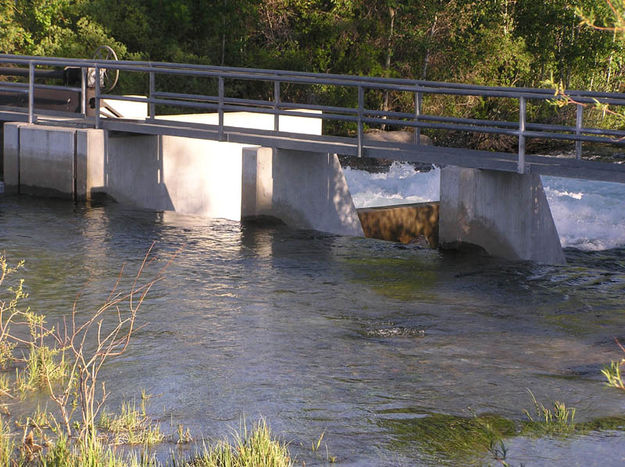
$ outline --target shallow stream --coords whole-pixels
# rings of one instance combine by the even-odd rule
[[[188,427],[197,439],[226,437],[245,419],[249,424],[263,416],[277,435],[290,442],[291,452],[308,465],[324,464],[333,456],[340,465],[378,465],[499,464],[484,443],[474,442],[482,434],[472,421],[488,413],[502,423],[520,424],[534,408],[528,389],[548,408],[556,399],[576,408],[576,422],[595,422],[595,428],[561,437],[511,433],[502,439],[510,465],[621,465],[625,457],[625,422],[602,423],[608,417],[625,417],[625,392],[605,387],[600,370],[609,362],[623,357],[613,338],[625,339],[625,248],[619,245],[620,226],[599,228],[595,237],[569,229],[564,235],[567,266],[552,266],[499,260],[478,255],[437,251],[368,239],[340,237],[282,227],[261,227],[226,221],[128,209],[113,203],[95,206],[75,205],[69,202],[0,196],[0,249],[11,261],[26,260],[22,275],[30,295],[29,305],[53,320],[69,312],[79,291],[78,307],[86,313],[102,303],[125,262],[128,282],[153,241],[155,254],[163,258],[182,248],[163,281],[156,284],[141,308],[140,322],[146,325],[138,331],[127,354],[105,366],[103,377],[111,391],[110,408],[118,408],[121,401],[139,397],[141,388],[154,395],[148,410],[166,433],[174,433],[178,424]],[[549,190],[576,194],[552,181]],[[310,449],[324,432],[320,450]],[[152,264],[145,273],[149,278],[160,264]],[[166,454],[175,444],[161,447]]]

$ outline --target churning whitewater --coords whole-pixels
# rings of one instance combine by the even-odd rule
[[[542,176],[545,191],[560,238],[563,247],[572,247],[584,250],[602,250],[625,246],[625,210],[623,206],[625,199],[625,184],[592,181]],[[440,200],[440,170],[436,168],[426,172],[419,172],[411,164],[394,162],[387,173],[372,173],[347,167],[344,171],[356,208],[420,202],[435,201]]]

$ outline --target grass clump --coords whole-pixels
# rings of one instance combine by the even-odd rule
[[[516,435],[516,427],[513,421],[498,416],[486,414],[477,416],[465,417],[443,414],[432,414],[425,417],[398,420],[392,419],[380,422],[387,428],[393,431],[395,435],[394,447],[411,452],[414,450],[414,443],[418,444],[421,451],[429,457],[431,462],[440,463],[448,463],[464,465],[478,463],[482,457],[490,452],[505,438]]]
[[[181,463],[174,463],[179,466],[192,467],[288,467],[293,465],[287,445],[273,437],[269,428],[265,421],[261,419],[248,434],[247,427],[243,427],[242,433],[237,433],[233,444],[223,441],[211,446],[204,445],[200,454],[191,460]]]
[[[576,410],[575,408],[567,408],[564,402],[555,401],[552,409],[547,408],[540,402],[536,398],[532,392],[528,391],[531,395],[534,406],[534,416],[527,410],[523,410],[529,421],[524,422],[523,431],[524,434],[529,434],[550,435],[559,434],[559,435],[572,433],[577,429],[574,421]]]
[[[613,361],[608,365],[601,370],[601,372],[607,380],[606,383],[607,386],[623,390],[625,390],[625,383],[623,380],[621,372],[621,368],[625,363],[625,359],[621,359],[623,360],[617,362]]]
[[[139,410],[134,402],[122,402],[121,412],[117,415],[103,411],[99,423],[99,427],[111,434],[112,444],[146,445],[153,445],[162,441],[164,437],[158,424],[154,424],[147,415],[144,406]]]
[[[625,364],[625,358],[618,361],[613,361],[602,370],[601,372],[607,380],[606,382],[607,386],[612,387],[623,390],[625,390],[625,383],[622,378],[621,369]],[[615,339],[616,343],[620,348],[625,353],[625,347],[620,343],[618,339]]]

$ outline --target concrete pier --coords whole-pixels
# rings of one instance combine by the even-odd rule
[[[444,248],[454,248],[463,243],[477,245],[485,249],[491,255],[511,259],[528,260],[551,264],[563,264],[565,261],[559,238],[543,188],[540,176],[532,174],[521,175],[514,173],[462,168],[450,166],[441,170],[439,241],[440,246]]]
[[[100,162],[104,155],[104,134],[101,130],[35,125],[23,123],[5,123],[4,128],[4,183],[6,193],[19,193],[65,198],[90,199],[92,192],[91,187],[102,185],[103,169]]]
[[[4,128],[4,178],[7,192],[77,199],[88,199],[102,192],[123,204],[159,211],[170,210],[185,214],[240,220],[245,217],[272,216],[296,228],[312,229],[335,234],[363,236],[363,232],[337,156],[333,154],[265,148],[252,145],[164,135],[146,135],[67,127],[37,125],[22,123],[5,123]],[[264,114],[232,113],[226,115],[226,123],[233,126],[272,129],[274,122],[273,116]],[[280,118],[280,128],[301,133],[321,134],[321,120],[317,118],[284,117]],[[218,118],[215,113],[169,117],[175,120],[215,124]]]
[[[244,151],[243,170],[243,189],[242,218],[271,217],[279,219],[289,225],[299,228],[311,229],[343,235],[364,236],[362,227],[337,156],[332,154],[265,148],[255,148]]]

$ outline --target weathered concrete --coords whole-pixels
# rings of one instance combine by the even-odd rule
[[[20,192],[28,194],[37,194],[47,192],[54,195],[72,197],[74,192],[74,185],[75,169],[74,165],[75,155],[75,129],[60,128],[28,125],[20,126],[19,156],[20,160]]]
[[[114,134],[106,138],[106,159],[104,163],[104,191],[118,201],[144,208],[156,210],[173,210],[180,213],[237,220],[241,220],[242,204],[242,193],[246,192],[242,175],[243,150],[257,146],[169,136],[143,136]],[[272,115],[238,112],[225,114],[224,125],[247,128],[272,129],[274,122]],[[315,134],[321,134],[321,120],[317,118],[306,118],[281,116],[280,129]],[[218,124],[218,114],[189,114],[185,115],[159,116],[159,119],[211,124]]]
[[[337,156],[326,154],[264,148],[249,145],[169,136],[135,135],[93,130],[12,123],[7,125],[6,138],[5,177],[8,186],[22,192],[63,197],[88,198],[97,193],[105,193],[119,202],[147,209],[238,220],[245,216],[273,216],[294,227],[314,229],[331,233],[363,236],[363,232]],[[264,129],[273,129],[273,116],[243,113],[225,115],[226,125]],[[281,117],[280,128],[285,131],[321,134],[321,120],[317,118]],[[194,122],[217,123],[217,114],[161,117]]]
[[[277,218],[289,225],[299,228],[312,229],[342,235],[364,236],[362,228],[337,156],[332,154],[314,153],[290,150],[276,150],[269,148],[259,148],[245,150],[243,162],[243,178],[244,194],[242,202],[242,218],[249,218],[267,216]]]
[[[3,126],[4,139],[3,137],[3,172],[5,188],[5,193],[15,193],[18,191],[19,183],[19,131],[20,123],[5,123]]]
[[[103,130],[52,127],[22,123],[5,123],[4,128],[4,178],[7,193],[16,192],[65,198],[74,198],[81,199],[90,198],[92,186],[102,185],[102,163],[104,151],[104,134]]]
[[[480,246],[492,255],[512,259],[530,260],[550,264],[561,264],[565,261],[558,235],[539,176],[530,174],[524,175],[512,173],[454,167],[450,166],[441,170],[441,191],[439,234],[440,247],[453,247],[466,243]]]
[[[358,214],[366,237],[405,243],[422,243],[434,248],[438,246],[439,203],[435,202],[364,208],[358,209]]]
[[[240,220],[241,204],[241,171],[242,145],[167,136],[138,136],[108,135],[107,140],[107,157],[104,165],[105,181],[104,191],[119,202],[154,210],[172,210],[180,213]]]

